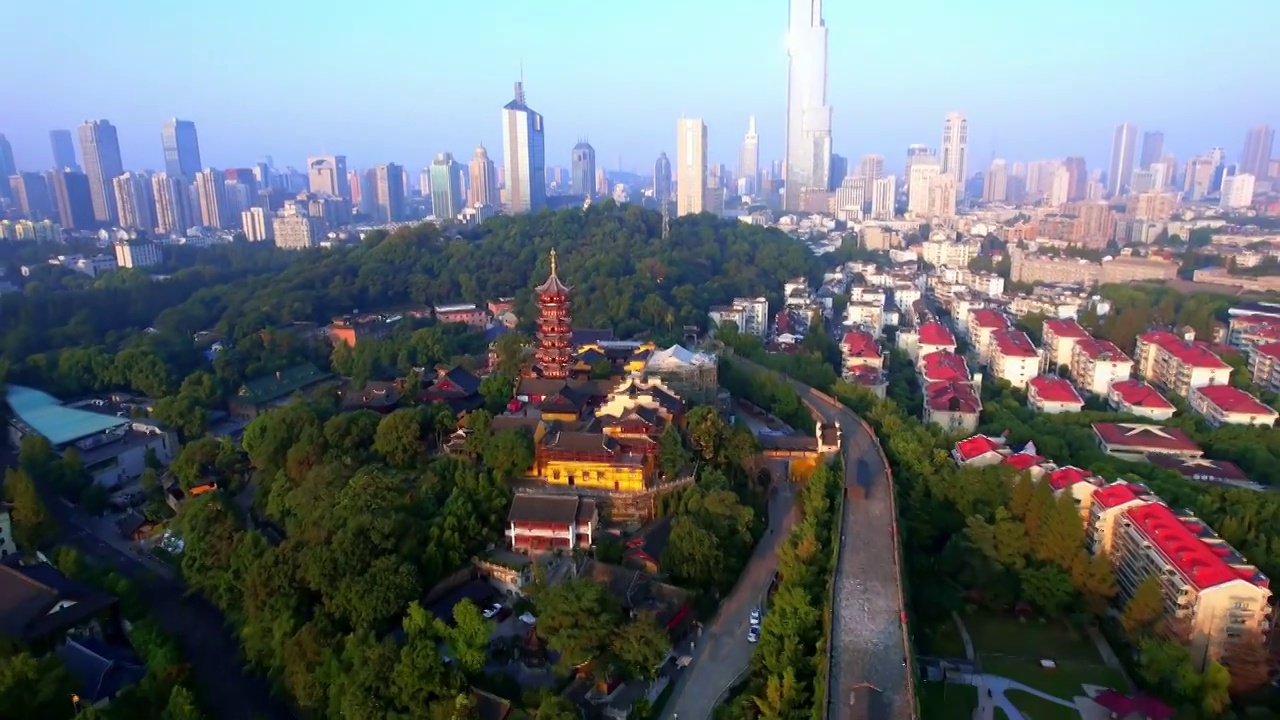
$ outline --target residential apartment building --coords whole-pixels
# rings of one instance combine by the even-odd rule
[[[946,326],[939,322],[931,321],[921,325],[916,333],[914,346],[905,348],[914,361],[920,361],[927,356],[939,352],[954,353],[958,347],[953,334]],[[902,339],[909,339],[909,333],[906,338],[900,333],[900,347]]]
[[[731,305],[713,306],[708,313],[709,318],[718,326],[728,322],[734,322],[740,333],[757,336],[763,338],[767,337],[769,328],[769,311],[767,298],[762,297],[755,298],[736,298]]]
[[[854,331],[845,334],[840,344],[842,357],[845,370],[851,370],[861,367],[883,368],[883,357],[876,337],[869,332],[863,331]]]
[[[1000,312],[990,308],[979,308],[969,312],[965,323],[966,335],[980,364],[990,364],[991,360],[992,340],[994,333],[1009,329],[1011,325],[1007,317]]]
[[[1041,375],[1031,379],[1027,385],[1028,407],[1034,411],[1049,414],[1072,412],[1080,412],[1083,408],[1084,401],[1069,381],[1055,375]]]
[[[1116,411],[1158,421],[1166,420],[1174,415],[1176,408],[1152,386],[1140,380],[1122,380],[1112,384],[1107,394],[1109,405]]]
[[[972,259],[977,256],[979,249],[978,243],[973,241],[956,242],[947,237],[938,238],[932,237],[921,246],[921,259],[925,262],[936,267],[952,267],[965,268]]]
[[[1209,424],[1216,427],[1226,424],[1257,425],[1270,427],[1275,424],[1277,413],[1274,409],[1264,404],[1249,393],[1229,385],[1212,385],[1191,389],[1187,399],[1191,408],[1204,417]]]
[[[1025,333],[1019,330],[1008,329],[992,333],[991,339],[991,356],[990,365],[993,375],[1008,382],[1015,388],[1025,388],[1030,380],[1038,375],[1041,361],[1039,351]]]
[[[1042,370],[1047,373],[1052,373],[1062,366],[1070,366],[1074,347],[1077,342],[1091,337],[1085,329],[1072,319],[1046,319],[1042,326]]]
[[[1203,344],[1185,340],[1167,331],[1152,331],[1138,337],[1134,354],[1138,375],[1157,386],[1183,397],[1188,397],[1191,389],[1211,385],[1225,385],[1229,383],[1232,368]]]
[[[1254,384],[1266,390],[1274,392],[1280,392],[1280,342],[1273,342],[1254,347],[1251,354],[1250,367],[1250,376]]]
[[[1132,373],[1134,363],[1120,348],[1110,341],[1089,337],[1074,343],[1069,364],[1071,377],[1085,392],[1106,397],[1114,383],[1128,379]]]
[[[1010,279],[1016,282],[1033,283],[1059,283],[1089,286],[1100,284],[1118,284],[1146,280],[1175,279],[1179,264],[1158,258],[1140,258],[1123,256],[1100,262],[1030,253],[1014,249],[1010,250],[1011,264]]]

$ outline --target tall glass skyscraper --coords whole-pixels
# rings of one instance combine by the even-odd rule
[[[181,177],[188,181],[192,180],[202,169],[196,128],[193,122],[174,118],[167,121],[162,128],[162,141],[165,163],[165,173],[171,176]]]
[[[800,209],[803,189],[810,188],[826,191],[829,185],[832,112],[827,100],[828,33],[822,18],[822,0],[790,0],[790,15],[787,39],[789,61],[786,128],[784,209]]]
[[[672,171],[670,161],[666,154],[661,152],[655,163],[654,180],[653,190],[655,199],[660,205],[669,201],[672,193]]]
[[[95,221],[107,225],[116,225],[119,217],[112,180],[124,173],[116,129],[107,120],[85,121],[79,129],[82,159],[88,180]]]
[[[587,141],[577,143],[571,152],[571,191],[574,196],[585,197],[593,195],[596,172],[596,158],[594,149]]]
[[[506,202],[511,213],[519,213],[539,210],[546,206],[546,174],[543,117],[526,105],[522,82],[516,82],[515,87],[515,98],[502,109],[503,131],[504,168],[506,195]]]
[[[82,171],[77,161],[71,131],[63,129],[50,130],[51,147],[54,161],[54,169],[61,170],[69,168],[77,173]]]

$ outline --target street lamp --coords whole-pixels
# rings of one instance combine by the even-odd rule
[[[73,705],[73,714],[78,715],[79,711],[79,707],[80,697],[76,694],[71,694],[70,698]]]

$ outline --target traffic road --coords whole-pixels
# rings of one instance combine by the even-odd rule
[[[751,610],[762,606],[777,569],[778,559],[777,553],[781,543],[790,533],[796,519],[793,504],[792,489],[788,480],[774,482],[770,495],[768,531],[760,541],[734,589],[721,605],[714,619],[702,632],[689,665],[682,671],[671,696],[663,709],[662,720],[710,720],[716,705],[723,700],[726,693],[749,668],[753,646],[747,639]]]

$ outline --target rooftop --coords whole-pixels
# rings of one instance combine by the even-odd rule
[[[1280,360],[1280,342],[1277,342],[1254,346],[1253,351],[1256,355],[1262,355],[1274,360]]]
[[[1009,322],[1006,316],[998,311],[990,308],[980,308],[970,312],[970,322],[975,325],[982,328],[1003,329],[1010,327]]]
[[[1003,356],[1022,358],[1033,358],[1038,357],[1038,351],[1024,331],[1008,329],[1000,331],[994,334],[993,338],[998,352]]]
[[[845,357],[866,358],[872,358],[879,357],[880,351],[877,341],[870,333],[863,331],[845,333],[841,343],[841,348]]]
[[[597,507],[593,500],[573,496],[545,495],[518,493],[513,498],[508,517],[509,523],[540,523],[561,525],[580,524],[597,521]]]
[[[1146,452],[1165,452],[1183,455],[1202,454],[1200,449],[1184,432],[1177,428],[1143,423],[1094,423],[1092,427],[1098,438],[1110,448],[1125,449]]]
[[[51,395],[37,389],[16,385],[8,385],[6,393],[6,399],[16,419],[49,441],[51,445],[59,446],[130,424],[128,418],[114,417],[91,411],[67,407]]]
[[[927,322],[920,326],[919,331],[919,342],[921,345],[954,347],[956,343],[954,336],[948,328],[939,322]]]
[[[981,411],[981,404],[970,383],[966,381],[938,381],[929,383],[925,388],[926,404],[932,410],[938,412],[955,412],[975,414]]]
[[[952,352],[946,351],[938,351],[921,357],[921,374],[926,382],[943,381],[967,382],[971,380],[967,365],[963,357]]]
[[[1147,455],[1147,461],[1154,465],[1177,472],[1187,478],[1197,480],[1222,481],[1247,481],[1248,477],[1241,468],[1228,461],[1203,458],[1189,458],[1157,453]]]
[[[1075,347],[1087,357],[1095,361],[1115,361],[1132,363],[1131,359],[1116,345],[1112,341],[1092,338],[1086,338],[1077,342]]]
[[[1139,500],[1144,493],[1140,487],[1125,482],[1118,482],[1102,487],[1092,495],[1093,504],[1106,509],[1114,508],[1131,501]]]
[[[1171,333],[1163,331],[1153,331],[1142,335],[1139,339],[1145,342],[1158,346],[1184,364],[1197,368],[1212,369],[1231,369],[1229,365],[1203,343],[1189,342]]]
[[[1161,503],[1151,503],[1130,509],[1124,512],[1133,521],[1134,525],[1188,582],[1201,590],[1239,579],[1252,582],[1252,573],[1247,574],[1237,571],[1204,542],[1190,527],[1167,506]]]
[[[1082,482],[1088,482],[1095,476],[1090,471],[1073,466],[1066,466],[1055,470],[1047,474],[1044,479],[1054,491],[1062,490]]]
[[[1052,332],[1055,337],[1064,338],[1085,339],[1090,337],[1089,333],[1076,321],[1071,319],[1046,319],[1043,324],[1043,328],[1046,334]]]
[[[1247,392],[1228,385],[1212,385],[1193,389],[1194,391],[1226,413],[1235,413],[1266,416],[1274,419],[1279,414],[1272,408],[1264,404]]]
[[[1040,375],[1030,380],[1028,394],[1043,402],[1083,404],[1083,400],[1070,382],[1063,378],[1053,375]]]
[[[967,462],[988,453],[999,453],[1005,446],[1004,438],[993,438],[983,435],[976,435],[956,443],[953,454],[960,462]]]
[[[1002,462],[1013,467],[1020,472],[1028,470],[1043,463],[1046,459],[1033,452],[1029,452],[1024,450],[1006,457]]]
[[[1126,404],[1135,407],[1149,409],[1173,410],[1174,406],[1149,384],[1140,380],[1124,380],[1112,384],[1111,391]]]

